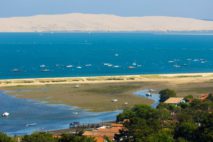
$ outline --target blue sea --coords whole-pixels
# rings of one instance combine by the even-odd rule
[[[53,77],[95,76],[110,75],[150,74],[169,73],[184,73],[209,72],[213,72],[213,34],[191,33],[0,33],[0,79],[28,78]],[[116,115],[122,111],[94,113],[74,107],[62,105],[51,105],[25,99],[20,99],[7,95],[7,92],[0,91],[0,113],[6,112],[10,112],[11,115],[7,118],[0,117],[0,131],[4,132],[11,135],[19,135],[28,134],[37,131],[46,131],[58,129],[68,128],[70,123],[76,121],[83,123],[97,123],[107,121],[112,121],[116,119]],[[153,95],[152,98],[155,103],[151,106],[156,107],[159,100],[159,95]],[[134,94],[142,97],[146,97],[146,90],[142,90]]]
[[[114,75],[139,74],[179,73],[206,72],[213,72],[213,34],[205,34],[167,33],[0,33],[0,79],[19,78],[57,77],[91,76]]]

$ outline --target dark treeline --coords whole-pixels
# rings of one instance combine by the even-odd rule
[[[190,98],[191,102],[182,103],[175,105],[170,105],[161,103],[156,110],[148,106],[140,105],[135,106],[131,109],[126,110],[117,117],[117,122],[124,122],[125,130],[121,130],[123,131],[115,137],[117,142],[213,142],[213,97],[210,93],[208,97],[205,101],[200,101],[199,99],[195,99],[191,96],[187,96],[186,99]],[[169,97],[173,97],[176,95],[174,91],[167,89],[160,92],[162,101],[166,100]]]

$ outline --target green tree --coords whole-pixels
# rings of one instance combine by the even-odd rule
[[[0,132],[0,142],[15,142],[12,138],[3,133]]]
[[[193,116],[192,115],[188,113],[183,111],[183,112],[177,114],[176,116],[178,121],[181,122],[193,121]]]
[[[31,135],[25,135],[22,140],[22,142],[56,142],[58,141],[54,138],[53,137],[52,135],[48,133],[41,132],[39,133],[34,133]]]
[[[211,92],[208,97],[208,100],[213,101],[213,94]]]
[[[185,139],[180,137],[175,141],[180,142],[189,142]]]
[[[160,131],[157,133],[155,133],[149,136],[148,135],[147,142],[174,142],[173,136],[170,134],[164,131]]]
[[[160,96],[160,102],[164,102],[166,100],[171,97],[175,97],[176,96],[176,92],[173,90],[167,89],[163,89],[165,90],[162,90],[159,92]]]
[[[181,137],[189,141],[193,141],[196,140],[196,132],[198,127],[194,122],[190,121],[188,122],[184,122],[177,124],[175,131],[175,136],[176,138]]]
[[[199,139],[200,141],[211,142],[213,141],[213,114],[211,113],[202,113],[204,114],[200,115],[199,121],[200,127],[198,129],[197,133],[199,137]]]
[[[191,95],[187,95],[189,96],[184,97],[184,100],[186,100],[186,102],[189,102],[193,100],[193,96]]]
[[[121,139],[124,141],[130,142],[132,141],[136,142],[145,141],[147,137],[148,136],[161,128],[161,124],[160,121],[161,116],[158,110],[154,109],[149,106],[143,105],[137,105],[130,110],[125,110],[122,114],[117,117],[119,117],[118,120],[127,119],[130,121],[125,122],[124,126],[127,128],[127,131],[123,130],[120,134],[116,136],[116,140],[118,141]],[[162,118],[164,117],[163,115]]]

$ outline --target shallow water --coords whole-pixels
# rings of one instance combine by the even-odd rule
[[[30,100],[24,99],[20,99],[7,95],[0,91],[0,113],[9,112],[11,115],[7,118],[0,117],[0,131],[4,132],[11,135],[20,135],[27,134],[31,133],[35,131],[45,131],[61,129],[69,128],[69,124],[72,122],[79,122],[82,124],[97,123],[109,121],[115,121],[117,115],[122,111],[120,111],[97,113],[88,112],[80,109],[68,106],[62,105],[54,105],[46,104]],[[75,113],[78,112],[78,114]]]
[[[148,99],[150,99],[154,101],[152,105],[150,105],[154,108],[155,108],[159,105],[160,101],[160,95],[159,94],[151,93],[151,96],[146,97],[148,96],[145,94],[149,93],[149,90],[147,89],[144,90],[138,91],[134,93],[135,95],[147,98]]]
[[[0,79],[11,78],[25,78],[48,77],[77,76],[115,75],[138,74],[174,73],[209,72],[213,72],[213,35],[204,35],[182,34],[142,33],[60,33],[0,33]],[[129,69],[130,65],[134,68]]]
[[[82,124],[101,123],[99,122],[115,121],[117,115],[122,111],[105,112],[99,113],[88,112],[84,110],[69,106],[63,105],[54,105],[42,103],[34,101],[27,99],[21,99],[8,95],[4,92],[0,92],[0,113],[9,112],[10,116],[7,118],[0,117],[0,131],[4,132],[11,135],[20,135],[29,134],[36,131],[45,131],[63,129],[69,128],[69,124],[72,122],[79,122]],[[155,100],[151,107],[155,108],[159,103],[159,94],[154,94],[150,97],[145,97],[149,90],[142,90],[134,93],[136,95],[150,99]]]

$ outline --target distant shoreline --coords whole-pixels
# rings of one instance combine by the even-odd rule
[[[94,14],[72,13],[67,14],[45,15],[37,15],[24,17],[20,17],[0,18],[0,32],[56,32],[67,31],[65,32],[82,31],[88,32],[103,31],[108,32],[131,31],[160,31],[164,32],[171,31],[209,31],[213,30],[213,21],[202,20],[198,19],[190,18],[179,17],[159,16],[154,16],[132,17],[125,17],[113,15],[103,14]]]
[[[104,33],[108,34],[112,33],[116,34],[117,32],[117,34],[121,33],[128,34],[135,34],[133,33],[138,34],[136,33],[141,34],[163,34],[174,35],[172,34],[177,35],[213,35],[213,30],[202,30],[198,31],[37,31],[21,32],[1,32],[0,30],[0,34],[41,34],[39,33],[44,34],[70,34],[68,33],[73,34],[97,34],[101,33],[105,34]]]
[[[43,78],[36,78],[16,79],[1,79],[0,82],[0,87],[19,86],[41,85],[45,85],[52,84],[52,85],[57,84],[81,84],[100,83],[110,83],[129,82],[134,82],[153,81],[162,81],[178,79],[177,81],[188,81],[192,80],[196,81],[196,79],[208,79],[212,78],[213,80],[213,72],[209,72],[211,73],[184,73],[164,74],[153,74],[125,75],[105,76],[98,76],[78,77],[63,77]]]

